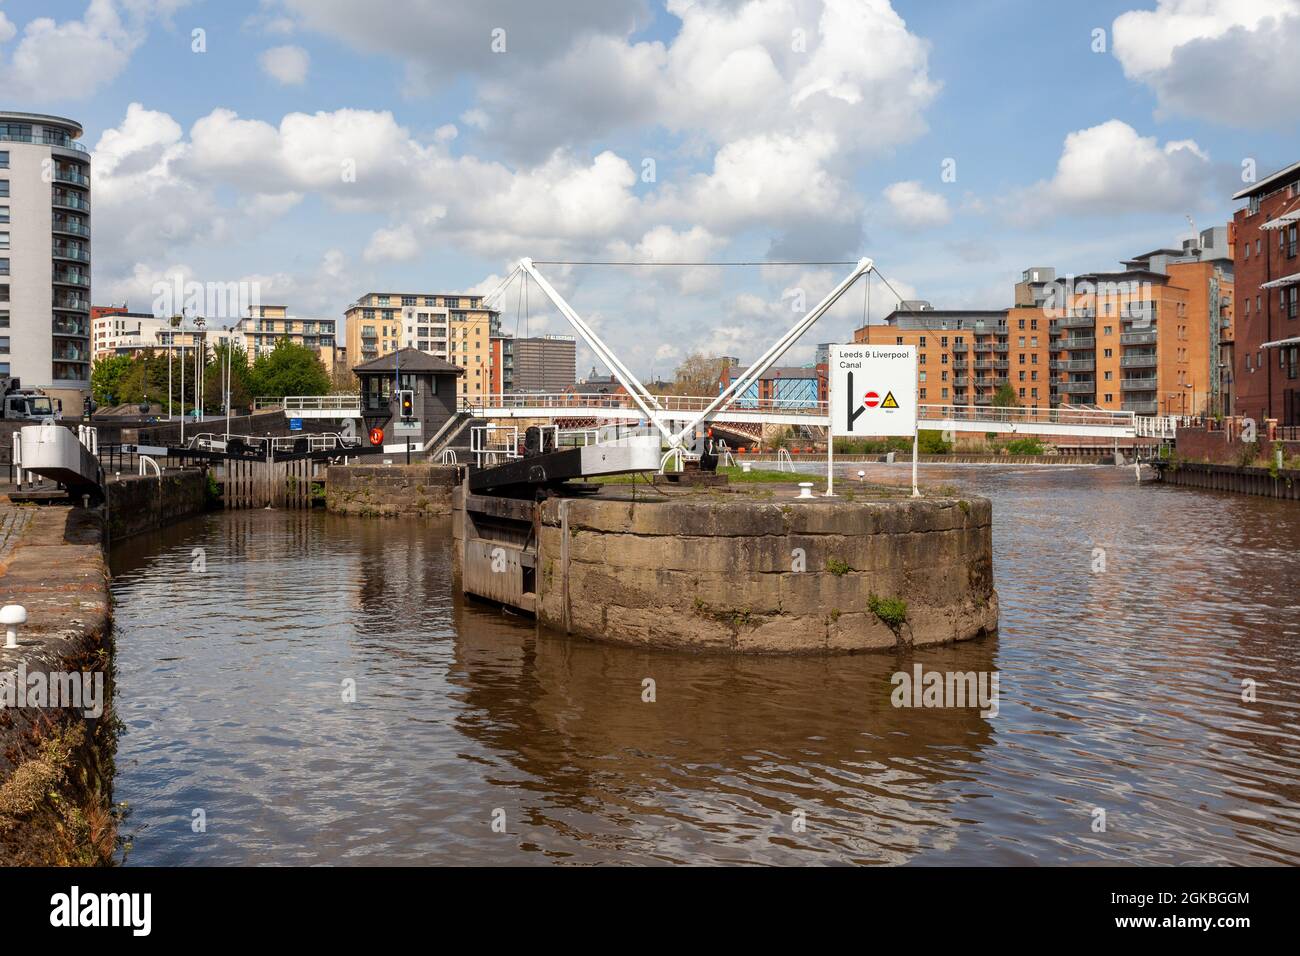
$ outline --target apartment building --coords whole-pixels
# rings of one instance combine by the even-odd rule
[[[1233,217],[1238,326],[1235,337],[1235,413],[1263,422],[1271,418],[1286,426],[1300,426],[1300,235],[1300,161],[1236,193],[1233,198],[1246,201]]]
[[[340,359],[335,344],[335,320],[289,316],[285,306],[252,306],[249,315],[230,327],[211,327],[197,324],[200,320],[170,317],[160,318],[150,314],[128,312],[125,307],[96,306],[91,309],[93,356],[95,360],[108,355],[138,355],[147,350],[190,349],[202,342],[210,348],[227,341],[246,352],[250,362],[272,350],[278,340],[285,338],[316,351],[327,371],[331,372]]]
[[[327,372],[332,374],[339,359],[338,355],[335,319],[291,316],[284,305],[258,305],[249,308],[249,315],[239,320],[231,331],[238,345],[246,351],[250,361],[273,350],[279,340],[285,339],[316,351]]]
[[[855,343],[914,345],[918,356],[918,401],[928,404],[974,406],[991,406],[999,387],[1011,386],[1021,406],[1037,409],[1050,407],[1051,384],[1049,319],[1042,307],[1029,304],[1001,310],[936,310],[926,300],[908,300],[884,318],[884,325],[859,327],[854,336]]]
[[[124,306],[92,306],[90,311],[92,363],[104,357],[119,354],[136,354],[155,341],[155,332],[161,330],[163,320],[156,319],[152,314],[131,312]]]
[[[38,388],[61,401],[65,415],[82,415],[89,388],[91,353],[90,302],[91,279],[90,158],[86,148],[76,141],[84,132],[73,120],[40,114],[0,111],[0,374],[20,377],[23,387]]]
[[[1036,301],[1051,318],[1052,404],[1086,405],[1147,415],[1179,415],[1218,412],[1225,409],[1225,355],[1230,355],[1233,308],[1232,254],[1226,227],[1214,227],[1183,243],[1180,248],[1160,248],[1124,261],[1122,270],[1049,278],[1052,270],[1040,267],[1026,272],[1016,292],[1025,302]]]
[[[480,401],[492,389],[492,357],[491,336],[499,333],[499,312],[484,306],[481,296],[440,293],[409,294],[373,292],[362,296],[345,311],[347,354],[354,363],[362,363],[405,347],[414,348],[442,358],[465,369],[466,374],[459,379],[460,398]]]

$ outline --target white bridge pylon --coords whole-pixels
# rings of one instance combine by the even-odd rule
[[[862,258],[842,281],[810,311],[804,315],[737,379],[702,408],[684,416],[680,413],[669,416],[658,398],[649,391],[538,271],[530,258],[523,258],[516,269],[489,298],[501,291],[520,269],[532,278],[602,362],[607,366],[647,421],[653,422],[671,449],[684,448],[686,436],[690,435],[701,425],[713,420],[764,374],[857,280],[875,269],[871,258]],[[728,410],[727,417],[732,420],[744,420],[735,417],[736,412]]]

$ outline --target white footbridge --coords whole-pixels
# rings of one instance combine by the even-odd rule
[[[830,423],[827,403],[742,399],[709,410],[713,397],[658,396],[643,410],[628,394],[590,395],[571,393],[485,395],[481,400],[460,402],[460,410],[486,420],[571,420],[605,424],[643,424],[674,431],[689,422],[693,428],[710,423],[727,423],[825,427]],[[1171,417],[1140,416],[1132,412],[1073,406],[1039,409],[1020,407],[918,405],[919,427],[947,432],[1006,433],[1039,436],[1173,440],[1178,419]],[[286,417],[308,419],[360,418],[360,395],[332,395],[328,396],[290,396],[274,403]],[[271,401],[263,401],[262,407],[273,407]]]
[[[681,450],[711,423],[802,425],[826,428],[830,422],[826,402],[758,401],[744,397],[760,379],[856,281],[877,270],[871,258],[860,259],[846,277],[763,353],[750,367],[715,397],[667,396],[652,394],[543,276],[530,258],[523,258],[497,288],[483,298],[486,306],[520,276],[537,285],[614,377],[619,387],[616,393],[597,395],[575,393],[490,395],[475,403],[463,404],[462,410],[484,419],[588,420],[601,423],[638,422],[658,430],[667,448]],[[1015,407],[919,405],[919,426],[949,432],[1004,432],[1042,436],[1164,440],[1174,438],[1175,418],[1139,416],[1132,412],[1069,406],[1045,409]],[[281,401],[285,416],[297,418],[330,418],[361,417],[360,396],[290,396]]]

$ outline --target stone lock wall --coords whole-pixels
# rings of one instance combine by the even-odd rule
[[[143,532],[158,529],[183,518],[202,513],[207,509],[207,472],[199,468],[164,473],[161,478],[153,475],[124,475],[109,481],[106,489],[109,539],[115,541]]]
[[[754,500],[721,501],[700,497],[657,502],[592,499],[552,499],[543,503],[538,545],[537,614],[541,622],[564,631],[618,643],[748,653],[861,651],[964,640],[996,631],[999,605],[992,578],[990,502],[981,498],[933,498],[857,502],[822,500],[767,503]],[[905,621],[887,622],[878,611],[890,616],[886,598],[906,602]]]
[[[347,465],[329,467],[326,476],[326,507],[329,512],[367,516],[421,515],[426,516],[450,515],[451,511],[451,493],[459,480],[457,467],[431,464]]]

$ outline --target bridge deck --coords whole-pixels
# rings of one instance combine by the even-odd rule
[[[918,405],[918,417],[922,427],[959,432],[1001,432],[1069,437],[1172,439],[1174,434],[1175,419],[1141,416],[1131,412],[1091,408],[1062,407],[1043,409],[1014,407],[929,405]],[[461,400],[461,410],[483,419],[585,419],[635,421],[645,418],[627,394],[593,396],[569,393],[490,395],[477,402]],[[827,403],[739,399],[710,416],[719,423],[827,426],[829,421]],[[360,417],[361,411],[359,395],[333,396],[291,396],[279,401],[285,416],[297,418],[337,418]],[[656,421],[681,426],[702,412],[713,399],[699,396],[657,396]]]

